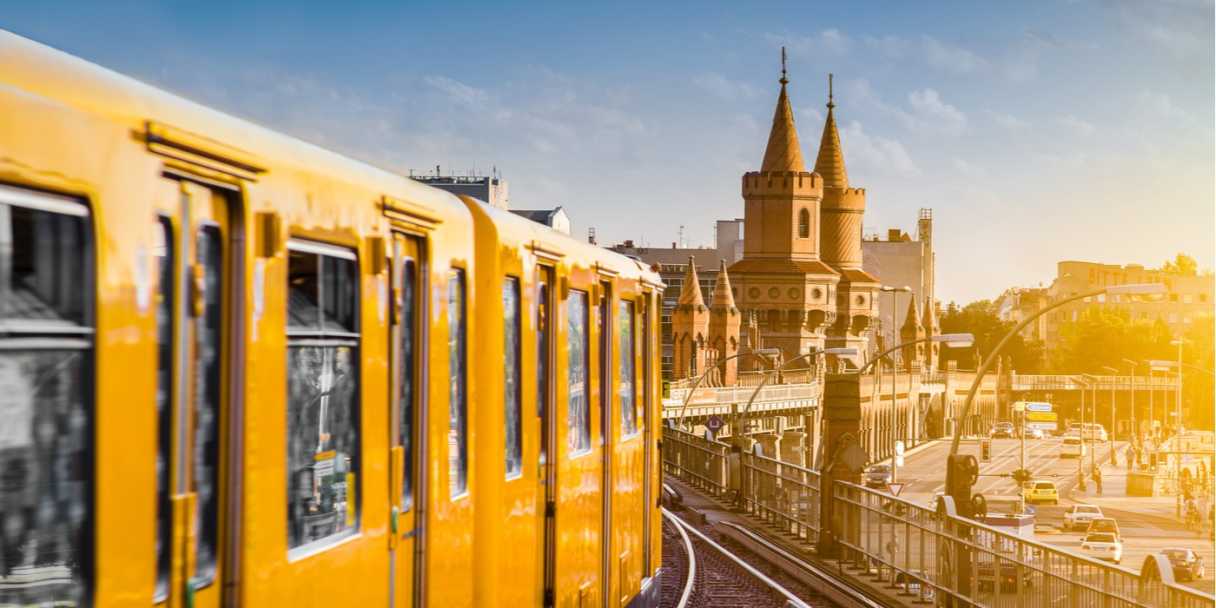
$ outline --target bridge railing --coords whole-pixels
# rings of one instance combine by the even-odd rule
[[[1212,607],[1215,597],[1174,583],[1169,564],[1144,568],[1145,574],[1034,541],[955,514],[951,502],[939,510],[850,483],[837,481],[833,489],[840,528],[836,537],[844,548],[841,564],[927,601],[955,598],[969,605],[996,606],[1052,606],[1121,608],[1135,606],[1163,607]],[[969,556],[970,574],[962,586],[957,575],[960,557]]]
[[[662,456],[664,473],[674,476],[699,489],[713,496],[724,496],[729,488],[729,461],[730,445],[718,442],[712,442],[691,433],[668,427],[663,429]]]
[[[755,386],[733,386],[731,387],[698,387],[689,402],[690,405],[699,405],[719,403],[745,405],[755,391]],[[810,399],[819,397],[819,386],[816,382],[807,384],[786,384],[767,386],[757,395],[756,402],[760,403],[769,401]],[[664,406],[681,406],[688,395],[689,388],[672,388]]]
[[[1097,390],[1128,390],[1171,389],[1176,386],[1176,378],[1172,377],[1089,375],[1087,379],[1095,383]],[[1088,385],[1077,380],[1082,374],[1013,374],[1011,383],[1014,390],[1045,389],[1068,390],[1078,390],[1082,388],[1092,388]]]
[[[819,541],[820,519],[820,477],[819,472],[760,455],[745,453],[740,456],[740,502],[746,512],[808,543],[814,544]]]

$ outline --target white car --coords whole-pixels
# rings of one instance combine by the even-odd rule
[[[1097,532],[1088,534],[1081,543],[1081,551],[1088,556],[1097,559],[1114,561],[1117,565],[1121,561],[1123,550],[1123,544],[1114,533],[1108,533]]]
[[[1079,458],[1086,456],[1086,446],[1079,435],[1068,435],[1063,438],[1060,449],[1060,457],[1064,458],[1075,457]]]
[[[1026,438],[1039,440],[1045,437],[1044,431],[1039,428],[1028,428],[1024,430],[1024,434]]]
[[[1095,505],[1079,504],[1071,507],[1064,513],[1064,529],[1068,530],[1087,529],[1090,522],[1094,519],[1104,517],[1100,507]]]

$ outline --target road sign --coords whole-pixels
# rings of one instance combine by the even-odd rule
[[[720,416],[716,415],[711,415],[707,420],[705,424],[706,428],[715,433],[719,430],[724,426],[724,422]]]
[[[898,497],[903,488],[905,484],[901,482],[893,482],[888,484],[888,490],[891,495]]]
[[[903,456],[905,453],[905,447],[902,441],[897,440],[895,443],[895,452],[896,456]]]
[[[1052,404],[1041,402],[1028,402],[1024,405],[1026,410],[1032,412],[1052,412]]]
[[[1026,414],[1026,420],[1029,422],[1058,422],[1058,416],[1056,412],[1031,411]]]

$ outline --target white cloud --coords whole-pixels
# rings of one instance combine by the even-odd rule
[[[692,77],[693,84],[713,95],[722,99],[730,101],[753,98],[759,94],[759,90],[754,86],[745,82],[730,79],[719,73],[709,72]]]
[[[764,36],[769,42],[777,46],[785,46],[792,55],[805,58],[814,58],[819,55],[825,54],[844,55],[852,48],[852,40],[848,35],[835,28],[829,28],[809,36],[802,36],[782,35],[769,33]]]
[[[899,58],[905,55],[908,49],[909,45],[907,40],[898,36],[890,35],[880,37],[868,36],[863,37],[863,42],[869,47],[877,51],[886,57],[894,59]]]
[[[800,125],[819,125],[823,123],[825,117],[822,111],[814,107],[799,108],[795,112],[796,117]]]
[[[987,176],[987,171],[983,168],[959,158],[952,158],[952,164],[956,171],[965,176],[974,178]]]
[[[963,48],[949,45],[929,36],[922,36],[922,43],[928,65],[938,69],[957,74],[966,74],[982,70],[987,67],[987,61],[976,54]]]
[[[908,99],[916,119],[916,128],[920,130],[939,131],[957,135],[965,129],[967,121],[965,114],[952,105],[944,102],[937,91],[931,88],[927,88],[922,90],[909,93]]]
[[[426,84],[448,96],[452,101],[470,108],[478,108],[484,106],[489,100],[489,96],[486,91],[471,86],[460,82],[446,76],[427,76],[422,79]]]
[[[1011,131],[1021,130],[1029,126],[1028,122],[1010,114],[991,111],[986,112],[998,126]]]
[[[1150,113],[1156,115],[1157,117],[1182,121],[1188,121],[1191,117],[1186,111],[1174,104],[1169,95],[1164,93],[1146,90],[1141,91],[1138,96],[1137,100],[1141,107]]]
[[[1093,134],[1096,130],[1094,125],[1073,115],[1068,115],[1059,119],[1060,124],[1072,130],[1079,135],[1087,136]]]
[[[903,144],[896,140],[868,134],[864,130],[860,122],[854,120],[841,130],[840,135],[846,158],[850,166],[874,173],[890,173],[903,177],[914,177],[922,172],[912,159]]]

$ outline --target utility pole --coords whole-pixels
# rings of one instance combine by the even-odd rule
[[[1078,487],[1082,492],[1087,489],[1085,478],[1083,471],[1084,451],[1085,447],[1084,434],[1085,391],[1088,386],[1082,386],[1080,390],[1080,410],[1079,415],[1081,428],[1080,429],[1081,433],[1079,437],[1082,448],[1081,452],[1078,456],[1077,472],[1078,478]]]

